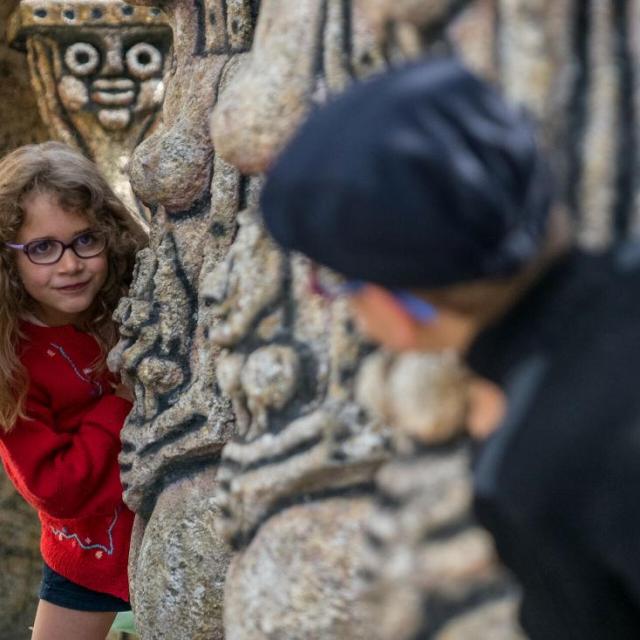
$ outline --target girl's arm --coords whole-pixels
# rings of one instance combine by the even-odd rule
[[[131,402],[115,395],[105,395],[83,418],[80,428],[73,432],[56,432],[53,428],[53,417],[44,392],[32,384],[26,403],[25,412],[31,419],[20,420],[10,432],[0,437],[0,453],[10,476],[26,500],[36,508],[56,518],[79,518],[89,514],[110,513],[122,494],[117,457],[120,450],[120,430],[131,408]]]

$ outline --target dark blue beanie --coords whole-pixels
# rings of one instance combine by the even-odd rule
[[[266,226],[277,242],[286,249],[298,251],[351,279],[364,280],[390,287],[433,288],[485,278],[498,278],[515,274],[538,254],[544,240],[551,200],[551,182],[547,165],[536,144],[534,128],[526,117],[506,102],[496,89],[470,72],[456,59],[446,58],[413,64],[361,83],[311,115],[271,169],[260,201]]]

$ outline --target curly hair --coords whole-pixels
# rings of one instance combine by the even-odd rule
[[[55,141],[40,144],[26,145],[15,150],[0,160],[0,428],[8,432],[20,417],[24,417],[24,403],[28,389],[28,376],[19,359],[20,317],[32,311],[35,304],[25,290],[17,272],[14,252],[5,246],[5,242],[14,242],[25,218],[24,202],[27,195],[43,193],[53,196],[61,208],[84,215],[90,224],[107,235],[108,276],[88,313],[81,329],[95,336],[102,348],[102,367],[108,351],[117,342],[117,330],[111,316],[119,300],[126,293],[131,282],[136,253],[147,244],[146,234],[112,190],[94,163],[67,145]]]

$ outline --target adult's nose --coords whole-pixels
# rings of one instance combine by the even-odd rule
[[[118,34],[106,34],[103,36],[105,57],[100,74],[102,76],[109,76],[122,75],[124,71],[123,48],[122,37]]]

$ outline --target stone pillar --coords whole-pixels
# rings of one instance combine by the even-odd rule
[[[165,0],[162,5],[172,22],[176,50],[160,129],[139,146],[130,165],[134,189],[154,212],[150,249],[141,254],[134,288],[118,311],[124,338],[111,358],[136,387],[136,407],[125,428],[122,465],[127,501],[138,514],[131,566],[136,612],[144,638],[223,637],[231,639],[316,638],[517,638],[513,588],[496,564],[490,541],[469,516],[468,452],[457,428],[465,381],[456,364],[417,356],[373,363],[378,372],[354,399],[354,378],[366,349],[342,304],[327,306],[307,291],[309,264],[298,256],[282,255],[263,230],[257,205],[261,176],[311,108],[360,79],[417,54],[459,50],[471,65],[503,85],[508,95],[527,106],[538,119],[557,168],[560,198],[573,210],[580,239],[597,247],[630,231],[636,185],[621,158],[636,158],[634,64],[611,65],[615,50],[624,62],[636,59],[631,35],[638,3],[558,2],[515,0],[261,0]],[[411,405],[414,411],[401,411],[383,389]],[[430,417],[417,424],[415,412]],[[611,117],[617,107],[624,119]]]
[[[156,640],[184,637],[192,640],[222,638],[222,595],[230,549],[214,530],[219,508],[213,498],[221,449],[236,427],[230,402],[221,392],[215,365],[218,350],[205,339],[214,320],[201,292],[203,277],[222,261],[236,233],[236,214],[255,200],[257,181],[242,175],[215,153],[208,131],[208,117],[219,93],[251,46],[256,12],[252,2],[241,0],[168,0],[161,5],[170,18],[174,36],[174,58],[168,79],[161,126],[136,149],[129,170],[135,192],[153,210],[149,247],[139,255],[137,275],[129,297],[123,300],[116,314],[121,324],[122,340],[111,355],[111,366],[120,369],[135,389],[136,405],[123,430],[122,474],[126,501],[138,515],[130,562],[132,593],[137,624],[144,638]]]

